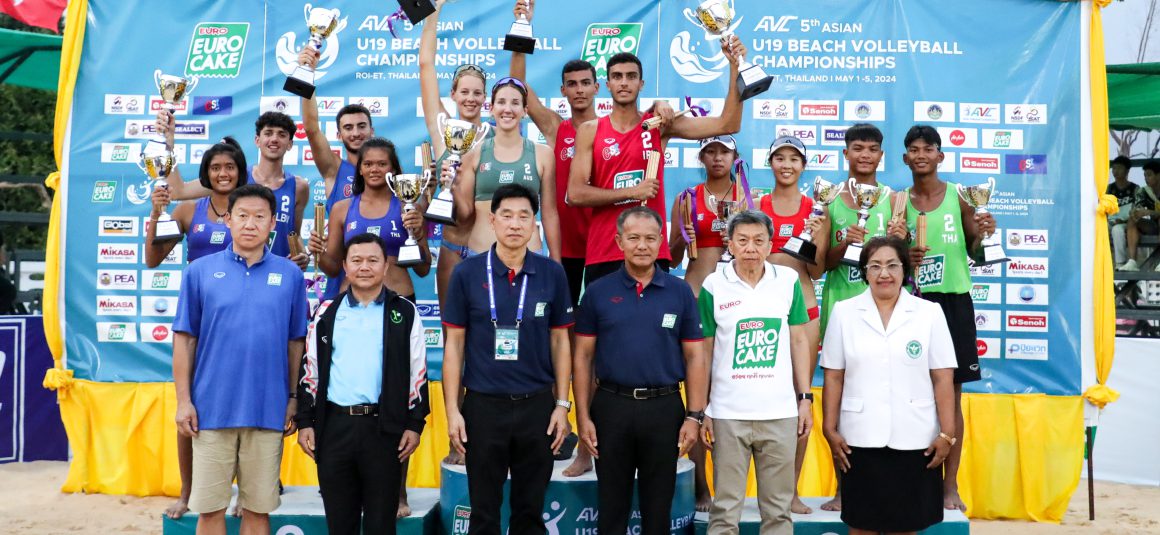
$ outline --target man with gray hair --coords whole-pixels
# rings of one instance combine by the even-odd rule
[[[669,534],[678,459],[695,443],[704,413],[708,371],[696,301],[688,285],[655,265],[663,241],[661,215],[647,207],[635,206],[618,215],[616,241],[625,258],[619,269],[587,286],[575,324],[576,337],[572,371],[579,433],[583,446],[596,460],[599,511],[598,532],[611,534],[626,533],[632,508],[634,474],[638,474],[641,534]],[[681,381],[685,382],[689,411],[680,398]]]
[[[798,437],[808,434],[812,425],[810,383],[810,347],[805,325],[809,320],[798,275],[794,269],[765,262],[771,251],[772,221],[760,211],[743,211],[728,220],[729,250],[735,259],[705,279],[699,298],[705,348],[710,357],[710,398],[703,425],[705,446],[713,450],[715,499],[710,512],[709,535],[738,532],[751,457],[755,463],[762,534],[793,534],[790,506],[794,493],[794,457]]]

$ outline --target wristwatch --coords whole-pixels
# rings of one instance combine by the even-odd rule
[[[957,439],[949,435],[943,432],[939,432],[938,437],[945,440],[952,446],[956,445]]]
[[[686,411],[686,419],[688,419],[696,422],[699,424],[704,424],[705,412],[703,411]]]
[[[799,402],[804,400],[808,400],[812,403],[814,400],[814,396],[812,392],[803,393],[797,394],[797,399]]]
[[[567,400],[555,400],[555,406],[565,408],[566,410],[570,410],[572,406],[572,402]]]

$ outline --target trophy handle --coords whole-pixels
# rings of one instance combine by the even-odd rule
[[[185,93],[186,97],[191,94],[198,84],[200,79],[198,76],[195,75],[188,78]]]
[[[482,143],[487,136],[491,129],[491,123],[482,123],[480,127],[477,128],[477,138],[475,141],[473,146]]]
[[[686,19],[691,23],[698,27],[703,29],[699,22],[699,20],[692,9],[685,7],[683,13]]]
[[[442,137],[443,131],[445,127],[445,123],[448,118],[448,114],[444,112],[439,112],[437,116],[437,124],[439,128],[439,132]]]
[[[849,192],[855,203],[855,204],[859,204],[856,196],[855,198],[857,181],[854,177],[850,177],[847,181],[843,183],[843,184]]]
[[[161,89],[161,79],[162,73],[161,69],[156,69],[154,73],[155,87],[157,87],[159,92]]]
[[[970,206],[974,207],[969,197],[964,194],[965,187],[960,183],[955,184],[956,191],[959,197]]]
[[[993,177],[988,177],[988,178],[986,182],[988,185],[989,192],[990,191],[993,195],[996,182],[995,178],[992,176]]]
[[[310,13],[312,9],[312,4],[307,2],[304,6],[304,17],[308,24],[310,20]]]

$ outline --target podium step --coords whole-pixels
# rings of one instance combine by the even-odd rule
[[[846,535],[849,531],[840,519],[840,512],[822,511],[820,506],[830,498],[815,498],[803,497],[802,501],[813,509],[813,513],[806,515],[793,514],[794,535]],[[945,511],[943,522],[920,532],[920,535],[970,535],[969,520],[961,511]],[[756,499],[748,498],[745,503],[742,515],[740,535],[760,535],[760,518]],[[707,531],[709,513],[696,513],[695,518],[695,534],[704,535]]]
[[[328,533],[320,494],[317,487],[286,487],[280,507],[270,514],[270,533],[280,535],[324,535]],[[438,506],[439,489],[419,488],[408,488],[408,497],[412,512],[411,516],[399,520],[396,531],[400,535],[437,535],[439,531]],[[163,516],[163,535],[195,535],[198,514],[190,513],[175,521]],[[227,515],[227,530],[230,535],[239,534],[240,519]],[[234,507],[236,500],[236,494],[231,500],[230,511]]]

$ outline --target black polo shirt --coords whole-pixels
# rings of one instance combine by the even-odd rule
[[[618,271],[597,280],[587,287],[577,315],[575,335],[596,337],[595,358],[596,379],[628,387],[656,387],[677,384],[685,379],[685,364],[682,342],[704,340],[696,300],[689,286],[681,279],[657,268],[650,283],[643,287],[629,275],[623,265]]]
[[[443,324],[448,327],[466,329],[463,383],[467,389],[490,394],[524,394],[537,392],[553,385],[555,380],[550,348],[550,330],[556,328],[567,328],[573,324],[572,303],[566,276],[562,266],[547,257],[528,251],[521,272],[515,273],[497,257],[494,244],[489,252],[467,258],[455,267],[448,287],[442,314]],[[523,319],[519,328],[518,360],[512,361],[495,359],[495,328],[491,320],[488,286],[494,283],[498,325],[502,328],[515,325],[522,284],[526,276],[527,282]],[[486,262],[489,255],[492,260],[493,281],[488,281]]]

